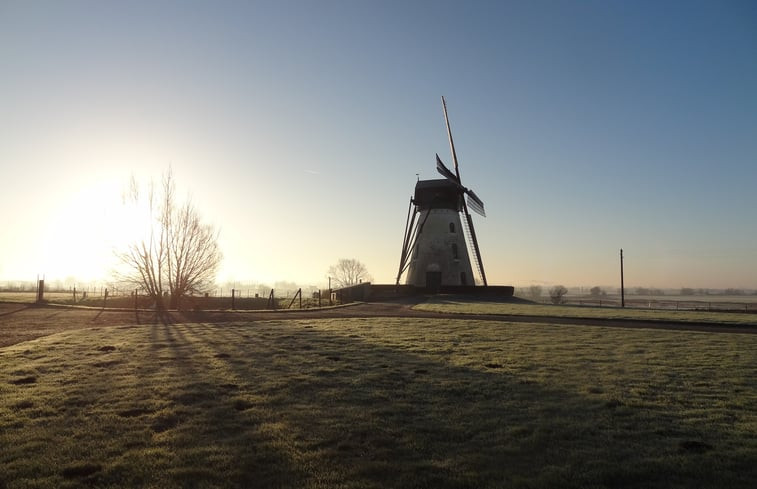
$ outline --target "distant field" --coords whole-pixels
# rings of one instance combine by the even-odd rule
[[[213,324],[161,324],[69,331],[0,349],[0,487],[239,487],[328,488],[645,487],[751,488],[757,477],[757,374],[757,336],[460,320],[372,318]]]
[[[0,301],[15,302],[28,303],[32,303],[36,301],[36,292],[0,292]],[[45,292],[45,299],[52,301],[63,301],[72,299],[72,293],[68,292]]]
[[[628,294],[625,298],[625,307],[630,308],[659,309],[672,310],[689,310],[757,313],[757,295],[752,294],[732,295],[717,294],[703,295],[646,295]],[[605,296],[575,295],[568,294],[563,299],[563,304],[614,307],[620,307],[622,302],[620,295],[609,294]],[[535,302],[551,305],[550,297],[542,297]]]
[[[698,295],[685,295],[669,294],[651,295],[625,294],[626,301],[641,303],[652,301],[669,301],[711,303],[734,303],[738,304],[751,303],[757,303],[757,295],[753,294],[729,295],[722,294]],[[622,297],[618,294],[608,294],[604,296],[578,295],[569,294],[564,297],[572,302],[584,300],[587,301],[594,301],[603,300],[620,302]],[[549,301],[549,297],[546,293],[541,298],[542,301]]]
[[[698,302],[703,303],[712,302],[735,303],[748,303],[752,304],[757,303],[757,295],[752,294],[734,295],[723,295],[719,294],[703,295],[637,295],[634,294],[625,296],[627,300],[651,301],[660,300],[668,300],[686,302]],[[619,294],[616,299],[620,300]]]
[[[448,313],[471,314],[490,314],[584,318],[656,320],[690,322],[707,322],[738,325],[757,325],[757,313],[739,313],[696,311],[685,311],[584,306],[568,305],[549,305],[473,300],[452,296],[435,296],[423,303],[416,305],[413,309]]]

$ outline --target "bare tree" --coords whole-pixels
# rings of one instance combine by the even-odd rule
[[[339,288],[357,284],[363,281],[370,281],[371,279],[364,264],[356,259],[340,259],[336,264],[329,267],[328,273],[332,280],[332,284]]]
[[[171,308],[177,308],[179,299],[195,291],[200,292],[212,286],[222,256],[217,242],[218,232],[210,225],[203,224],[196,209],[189,200],[181,206],[176,213],[172,213],[165,225],[168,237],[167,270],[169,291],[171,296]]]
[[[170,294],[170,308],[178,307],[180,299],[193,292],[202,292],[212,285],[222,257],[218,243],[218,232],[210,225],[202,224],[199,213],[190,200],[180,205],[176,201],[173,175],[170,169],[162,180],[160,195],[156,195],[153,183],[148,186],[146,201],[148,215],[145,234],[127,246],[126,250],[117,252],[117,256],[124,267],[117,278],[143,290],[154,299],[158,309],[165,309],[165,296]],[[132,177],[128,197],[130,203],[139,204],[142,198],[136,181]]]
[[[124,197],[125,204],[131,204],[134,212],[139,212],[140,204],[146,204],[146,233],[127,246],[125,250],[115,252],[123,267],[117,274],[117,279],[132,286],[143,289],[148,296],[154,299],[158,308],[163,310],[163,275],[166,259],[167,249],[165,241],[165,231],[162,226],[155,225],[161,221],[158,212],[159,205],[156,199],[153,181],[148,186],[147,196],[143,196],[135,179],[132,175],[128,192]]]
[[[549,290],[550,298],[553,304],[562,304],[564,301],[563,297],[568,291],[563,285],[558,285],[553,287]]]
[[[595,286],[590,289],[590,293],[592,297],[597,297],[606,295],[606,293],[599,286]]]
[[[543,289],[541,286],[537,285],[533,285],[529,287],[529,295],[534,301],[538,301],[540,300],[542,295]]]

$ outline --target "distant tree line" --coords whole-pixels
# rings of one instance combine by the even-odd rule
[[[720,290],[707,289],[701,288],[696,289],[694,288],[680,288],[680,295],[727,295],[732,296],[753,295],[757,295],[757,290],[750,291],[742,289],[734,288],[728,288]]]
[[[656,288],[635,287],[634,292],[637,295],[652,295],[656,296],[661,295],[665,295],[664,290]]]

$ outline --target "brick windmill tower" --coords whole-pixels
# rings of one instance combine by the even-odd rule
[[[442,104],[454,167],[454,173],[445,166],[437,154],[436,159],[437,171],[445,178],[430,180],[418,180],[409,206],[399,268],[396,283],[399,284],[403,273],[407,272],[404,283],[436,292],[446,286],[474,286],[473,265],[477,269],[483,285],[488,286],[471,215],[469,209],[485,217],[484,204],[474,192],[462,185],[458,163],[447,112],[446,102],[442,96]]]

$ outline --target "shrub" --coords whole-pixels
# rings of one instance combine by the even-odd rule
[[[568,291],[563,285],[558,285],[551,288],[549,292],[551,300],[553,304],[562,304],[564,300],[563,297]]]

